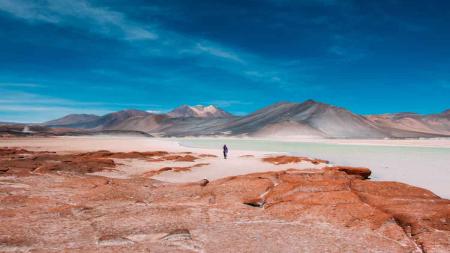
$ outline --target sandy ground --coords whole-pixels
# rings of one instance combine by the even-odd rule
[[[187,173],[173,172],[166,172],[153,177],[155,179],[172,182],[184,182],[197,181],[203,179],[213,180],[225,177],[258,172],[277,171],[285,170],[291,168],[303,169],[304,168],[320,168],[326,166],[325,164],[316,165],[306,162],[293,164],[275,165],[261,161],[261,156],[258,155],[253,157],[247,157],[231,156],[226,160],[214,158],[210,158],[202,162],[210,163],[208,165],[192,169],[192,171]]]
[[[134,159],[116,159],[116,163],[120,164],[115,170],[98,172],[92,174],[116,178],[129,178],[134,176],[138,176],[150,171],[154,171],[166,167],[189,167],[199,164],[206,164],[200,167],[196,167],[192,168],[188,171],[179,172],[167,171],[154,176],[152,178],[163,181],[176,183],[197,181],[203,179],[212,180],[229,176],[241,175],[255,172],[278,171],[293,168],[301,169],[304,168],[320,168],[326,166],[326,164],[321,164],[315,165],[308,162],[303,162],[294,164],[276,165],[264,162],[260,159],[270,154],[275,152],[246,151],[234,150],[229,153],[228,159],[223,159],[221,150],[204,149],[184,147],[180,145],[173,139],[158,139],[154,138],[105,136],[96,136],[94,137],[62,137],[40,138],[12,138],[0,140],[0,147],[18,147],[37,151],[41,150],[63,152],[84,152],[102,150],[108,150],[114,152],[147,151],[154,151],[161,150],[171,152],[192,152],[204,154],[216,155],[218,157],[206,157],[194,162],[174,162],[170,161],[152,162]]]
[[[190,169],[187,171],[176,172],[174,171],[166,171],[151,177],[152,178],[162,181],[176,183],[182,183],[198,181],[204,179],[213,180],[226,177],[258,172],[277,171],[285,170],[291,168],[303,169],[306,168],[321,168],[328,165],[324,164],[312,164],[308,162],[304,162],[293,164],[276,165],[262,161],[261,159],[264,155],[256,155],[254,156],[231,156],[226,160],[220,157],[216,158],[207,157],[193,162],[175,162],[171,161],[151,162],[134,159],[115,159],[116,163],[120,165],[114,170],[97,172],[91,174],[115,178],[130,178],[143,175],[148,172],[155,171],[165,167],[170,167],[174,168],[185,167]],[[191,167],[195,165],[202,165],[198,167]]]
[[[156,170],[166,167],[190,167],[197,164],[208,164],[185,171],[179,172],[167,171],[152,177],[156,179],[169,182],[186,182],[197,181],[205,178],[211,180],[228,176],[241,175],[255,172],[274,171],[292,168],[319,168],[325,166],[325,164],[314,165],[310,163],[305,163],[281,165],[274,165],[260,161],[262,157],[275,153],[271,152],[236,150],[231,150],[228,160],[222,159],[221,149],[190,148],[179,145],[176,139],[172,139],[133,137],[101,136],[89,137],[62,137],[40,138],[16,138],[0,139],[0,147],[20,147],[31,150],[43,150],[63,152],[81,152],[103,150],[108,150],[114,152],[145,151],[153,151],[162,150],[172,152],[190,152],[215,155],[217,158],[206,157],[194,162],[172,162],[168,161],[158,162],[149,162],[133,159],[116,161],[121,164],[116,170],[100,172],[96,174],[117,178],[127,178],[141,175],[147,172]],[[394,171],[387,166],[375,171],[374,178],[380,180],[389,180],[391,176],[396,181],[405,182],[432,190],[442,197],[448,198],[448,182],[446,182],[447,175],[429,175],[433,168],[441,165],[434,166],[432,162],[426,170],[418,169],[413,167],[407,168],[407,172],[403,171]],[[450,147],[450,140],[446,139],[420,140],[310,140],[310,142],[341,144],[364,145],[403,146],[426,147]],[[405,162],[403,157],[393,157],[375,158],[374,164],[383,163],[383,159],[392,159],[401,163]],[[335,161],[339,161],[335,156],[319,158]],[[340,165],[365,166],[362,164],[349,164],[339,164]],[[426,173],[424,177],[422,172]]]

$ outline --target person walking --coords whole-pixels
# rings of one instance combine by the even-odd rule
[[[224,159],[227,159],[228,150],[228,146],[227,148],[226,143],[223,147],[223,151]]]

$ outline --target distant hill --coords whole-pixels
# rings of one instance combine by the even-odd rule
[[[385,136],[382,129],[375,126],[364,117],[353,113],[345,109],[310,100],[300,103],[279,103],[266,107],[251,114],[229,123],[223,128],[234,134],[244,134],[260,136],[283,136],[290,135],[294,136],[317,137],[348,138],[380,138]]]
[[[415,133],[420,135],[420,133],[426,134],[443,135],[450,135],[450,109],[438,114],[423,115],[409,112],[407,113],[386,114],[378,115],[370,115],[366,116],[368,119],[378,126],[392,131],[396,131],[401,130]]]
[[[70,114],[68,115],[58,119],[49,121],[44,123],[45,125],[50,126],[65,126],[82,124],[94,121],[100,118],[101,117],[96,115],[90,114]]]
[[[124,121],[129,118],[139,116],[146,116],[151,114],[145,111],[135,110],[123,110],[116,112],[110,113],[103,116],[90,115],[82,114],[75,114],[69,115],[59,119],[54,120],[44,123],[44,125],[48,126],[69,127],[73,128],[96,129],[108,129]]]
[[[124,121],[130,118],[137,117],[141,117],[150,115],[152,114],[145,111],[137,110],[123,110],[121,111],[115,112],[107,114],[103,116],[102,116],[96,120],[87,124],[86,127],[90,128],[109,129],[114,127]]]
[[[177,108],[166,114],[155,114],[137,110],[124,110],[100,116],[92,115],[71,115],[45,123],[46,126],[52,126],[85,129],[91,131],[133,131],[146,133],[159,136],[198,136],[217,135],[240,136],[273,137],[349,138],[406,138],[450,136],[450,110],[437,114],[422,115],[414,113],[407,113],[372,115],[365,116],[353,113],[346,109],[311,100],[300,103],[285,102],[273,104],[246,116],[237,117],[214,106],[189,106],[185,105]]]

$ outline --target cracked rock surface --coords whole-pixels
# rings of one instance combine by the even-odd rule
[[[292,169],[228,177],[211,181],[206,180],[190,183],[166,183],[142,176],[123,179],[87,174],[96,171],[115,169],[117,158],[180,161],[194,161],[202,155],[192,154],[170,154],[166,152],[128,153],[112,153],[107,151],[73,154],[60,154],[45,152],[34,152],[18,149],[0,149],[0,252],[450,252],[450,201],[439,197],[427,190],[396,182],[367,181],[368,171],[364,168],[341,167],[337,166],[320,169]]]

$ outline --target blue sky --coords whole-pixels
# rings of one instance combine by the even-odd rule
[[[244,114],[279,101],[301,102],[309,98],[343,107],[362,114],[414,111],[421,113],[436,113],[450,108],[450,1],[409,1],[391,0],[369,1],[324,0],[256,0],[252,1],[142,0],[76,0],[0,0],[0,121],[41,122],[71,113],[90,113],[101,114],[121,109],[132,108],[153,111],[165,111],[182,104],[214,104],[235,114]]]

